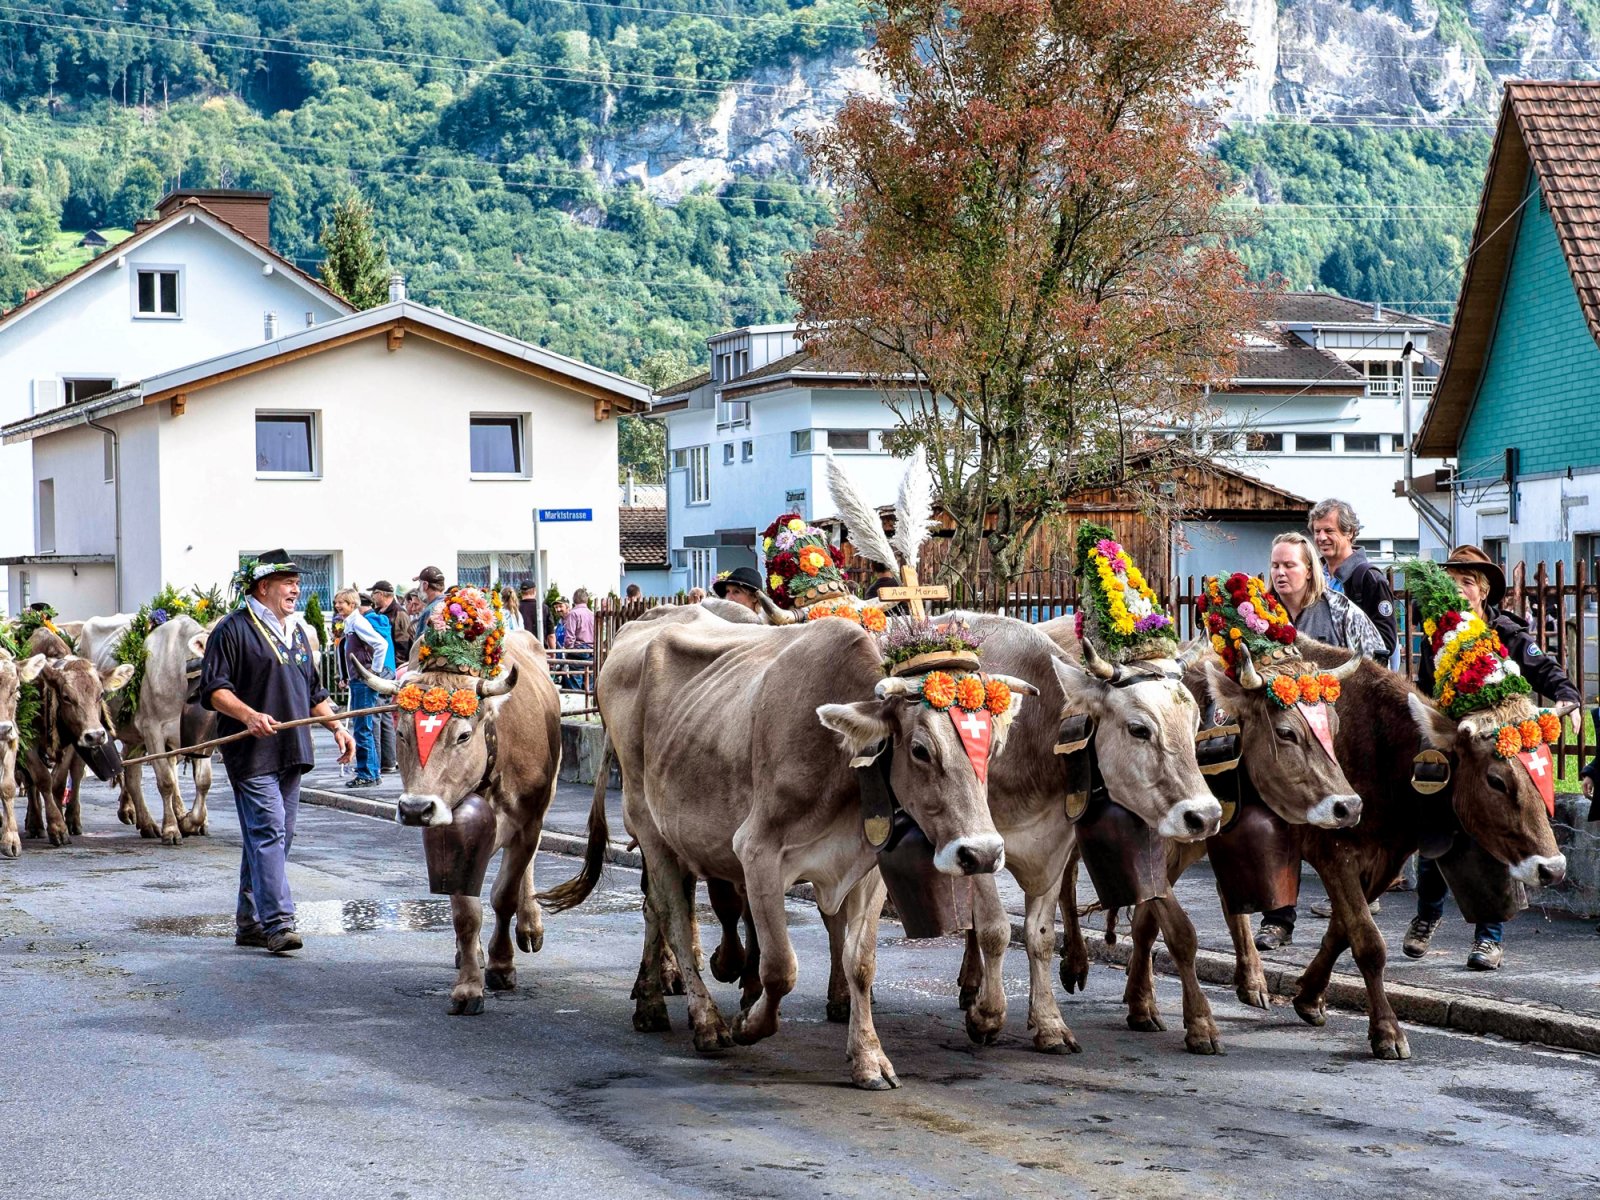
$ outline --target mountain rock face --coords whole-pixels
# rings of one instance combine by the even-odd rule
[[[1501,81],[1508,78],[1579,78],[1600,76],[1595,30],[1600,32],[1600,0],[1229,0],[1229,8],[1247,32],[1251,46],[1249,70],[1222,98],[1229,123],[1265,121],[1280,115],[1313,120],[1450,124],[1491,120]],[[671,120],[611,131],[596,144],[588,161],[606,187],[634,180],[659,200],[672,203],[702,185],[717,187],[735,178],[806,172],[806,161],[795,134],[818,127],[854,92],[883,93],[862,52],[840,52],[763,70],[724,91],[709,118]]]

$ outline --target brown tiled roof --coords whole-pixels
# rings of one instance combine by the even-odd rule
[[[1546,204],[1591,336],[1600,342],[1600,81],[1536,82],[1507,82],[1456,314],[1455,327],[1438,388],[1419,432],[1418,449],[1425,456],[1454,456],[1461,427],[1474,397],[1494,331],[1502,289],[1524,202]],[[1524,194],[1530,168],[1537,179],[1539,201]]]
[[[1294,334],[1268,326],[1251,332],[1236,352],[1235,381],[1239,383],[1273,380],[1285,380],[1333,386],[1364,385],[1365,377],[1338,357],[1309,344]]]
[[[1414,322],[1444,328],[1440,322],[1384,306],[1375,313],[1373,304],[1329,292],[1260,292],[1256,293],[1260,313],[1265,320],[1283,324],[1347,324],[1360,323],[1380,326],[1405,322]]]
[[[682,395],[709,382],[712,376],[709,371],[705,371],[676,383],[656,390],[656,396],[662,398]]]
[[[620,524],[620,550],[625,567],[664,567],[668,565],[667,541],[667,517],[665,508],[622,507],[618,509]]]

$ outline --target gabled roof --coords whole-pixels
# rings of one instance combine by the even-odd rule
[[[396,301],[234,352],[156,375],[132,386],[17,421],[0,430],[7,445],[84,423],[88,419],[192,394],[239,377],[370,337],[387,336],[396,349],[407,335],[414,335],[549,381],[592,400],[597,421],[618,413],[648,411],[650,394],[646,385],[410,301]]]
[[[711,381],[711,371],[703,371],[693,376],[657,390],[656,395],[659,399],[664,399],[683,395]]]
[[[50,284],[18,305],[0,315],[0,333],[98,272],[111,269],[122,255],[155,239],[176,225],[199,221],[310,292],[343,314],[353,311],[349,303],[287,259],[244,233],[198,203],[186,203],[161,219],[151,223]]]
[[[1530,169],[1549,213],[1591,336],[1600,342],[1600,81],[1536,82],[1507,82],[1456,313],[1455,332],[1435,396],[1419,432],[1418,449],[1425,456],[1455,456],[1459,435],[1476,394],[1495,329],[1504,281],[1508,270],[1524,200],[1535,202],[1526,190]]]
[[[659,568],[668,566],[667,537],[667,516],[665,508],[634,507],[619,507],[620,541],[621,556],[625,567]]]
[[[1284,325],[1353,325],[1381,327],[1391,325],[1427,326],[1442,329],[1449,327],[1437,321],[1343,296],[1333,292],[1291,291],[1278,292],[1263,290],[1256,293],[1260,313],[1264,320]]]
[[[1234,383],[1256,386],[1278,382],[1287,382],[1313,386],[1323,385],[1345,388],[1365,385],[1365,376],[1335,355],[1309,344],[1293,333],[1269,326],[1245,332],[1236,351],[1236,365],[1233,378]]]

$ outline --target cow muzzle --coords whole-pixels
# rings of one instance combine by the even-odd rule
[[[1566,861],[1564,855],[1558,854],[1554,856],[1530,856],[1511,866],[1510,873],[1513,879],[1526,885],[1542,887],[1549,887],[1557,885],[1566,877]]]
[[[1329,829],[1349,828],[1358,824],[1362,813],[1362,799],[1356,794],[1331,794],[1323,797],[1307,814],[1307,822],[1315,827]]]
[[[1183,801],[1173,806],[1156,828],[1161,836],[1179,841],[1190,842],[1214,835],[1220,829],[1222,817],[1221,804],[1213,797],[1208,795],[1203,798],[1196,798]]]
[[[454,817],[449,807],[438,797],[403,794],[397,802],[397,820],[401,825],[419,827],[450,825]]]
[[[955,839],[945,844],[934,857],[934,865],[942,873],[965,876],[995,873],[1004,866],[1004,841],[997,833]]]
[[[0,743],[12,743],[20,740],[15,721],[2,721],[0,725]]]

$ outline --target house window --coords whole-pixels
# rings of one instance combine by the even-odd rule
[[[1399,434],[1390,435],[1390,447],[1392,452],[1397,453],[1404,453],[1405,449],[1405,444],[1403,436]]]
[[[41,554],[53,554],[56,550],[56,533],[54,495],[54,484],[53,479],[39,479],[37,487],[38,494],[37,513],[37,552]]]
[[[176,319],[180,317],[180,271],[176,268],[150,268],[137,270],[135,274],[135,316],[143,318]]]
[[[735,448],[733,443],[728,443],[723,445],[723,461],[724,465],[731,465],[735,460]]]
[[[69,404],[77,403],[97,396],[109,393],[115,389],[115,380],[107,378],[80,379],[70,378],[63,380],[64,403]]]
[[[115,482],[116,459],[116,443],[111,433],[106,433],[102,435],[103,445],[103,470],[104,482],[111,483]]]
[[[524,472],[523,437],[523,422],[520,416],[509,415],[475,416],[470,417],[470,470],[473,475],[501,475],[522,476]]]
[[[457,552],[456,584],[486,588],[495,583],[517,589],[534,581],[532,551],[502,552]]]
[[[813,448],[813,431],[809,429],[791,431],[791,454],[803,454],[810,453]]]
[[[749,401],[741,400],[723,400],[719,398],[718,403],[718,424],[719,428],[749,423]]]
[[[1362,364],[1368,380],[1368,394],[1375,397],[1399,397],[1402,383],[1402,364],[1398,362],[1378,361]]]
[[[846,451],[865,451],[870,450],[871,430],[837,430],[829,429],[827,433],[827,443],[830,449]]]
[[[325,612],[331,613],[335,582],[338,574],[335,568],[334,554],[296,550],[291,548],[287,552],[290,558],[300,568],[300,605],[302,610],[312,594],[316,595]],[[237,555],[240,565],[255,557],[257,552],[241,552]]]
[[[710,591],[716,575],[715,560],[715,550],[711,548],[690,548],[686,551],[688,566],[688,584],[690,588],[699,587]]]
[[[1329,452],[1332,448],[1332,434],[1317,434],[1304,433],[1296,435],[1296,452]]]
[[[746,440],[741,443],[741,460],[745,463],[753,462],[754,458],[754,445],[753,440]]]
[[[256,472],[258,476],[316,477],[321,465],[317,449],[317,414],[310,412],[258,412],[256,416]]]
[[[693,505],[709,503],[709,446],[696,446],[673,451],[673,469],[686,471],[686,503]]]
[[[1377,453],[1379,449],[1379,434],[1345,434],[1344,439],[1344,452],[1349,453]]]
[[[1281,453],[1283,449],[1283,433],[1261,433],[1246,434],[1245,447],[1247,451],[1259,453]]]
[[[1491,560],[1504,571],[1507,565],[1508,541],[1507,537],[1484,538],[1482,545],[1484,550]]]

